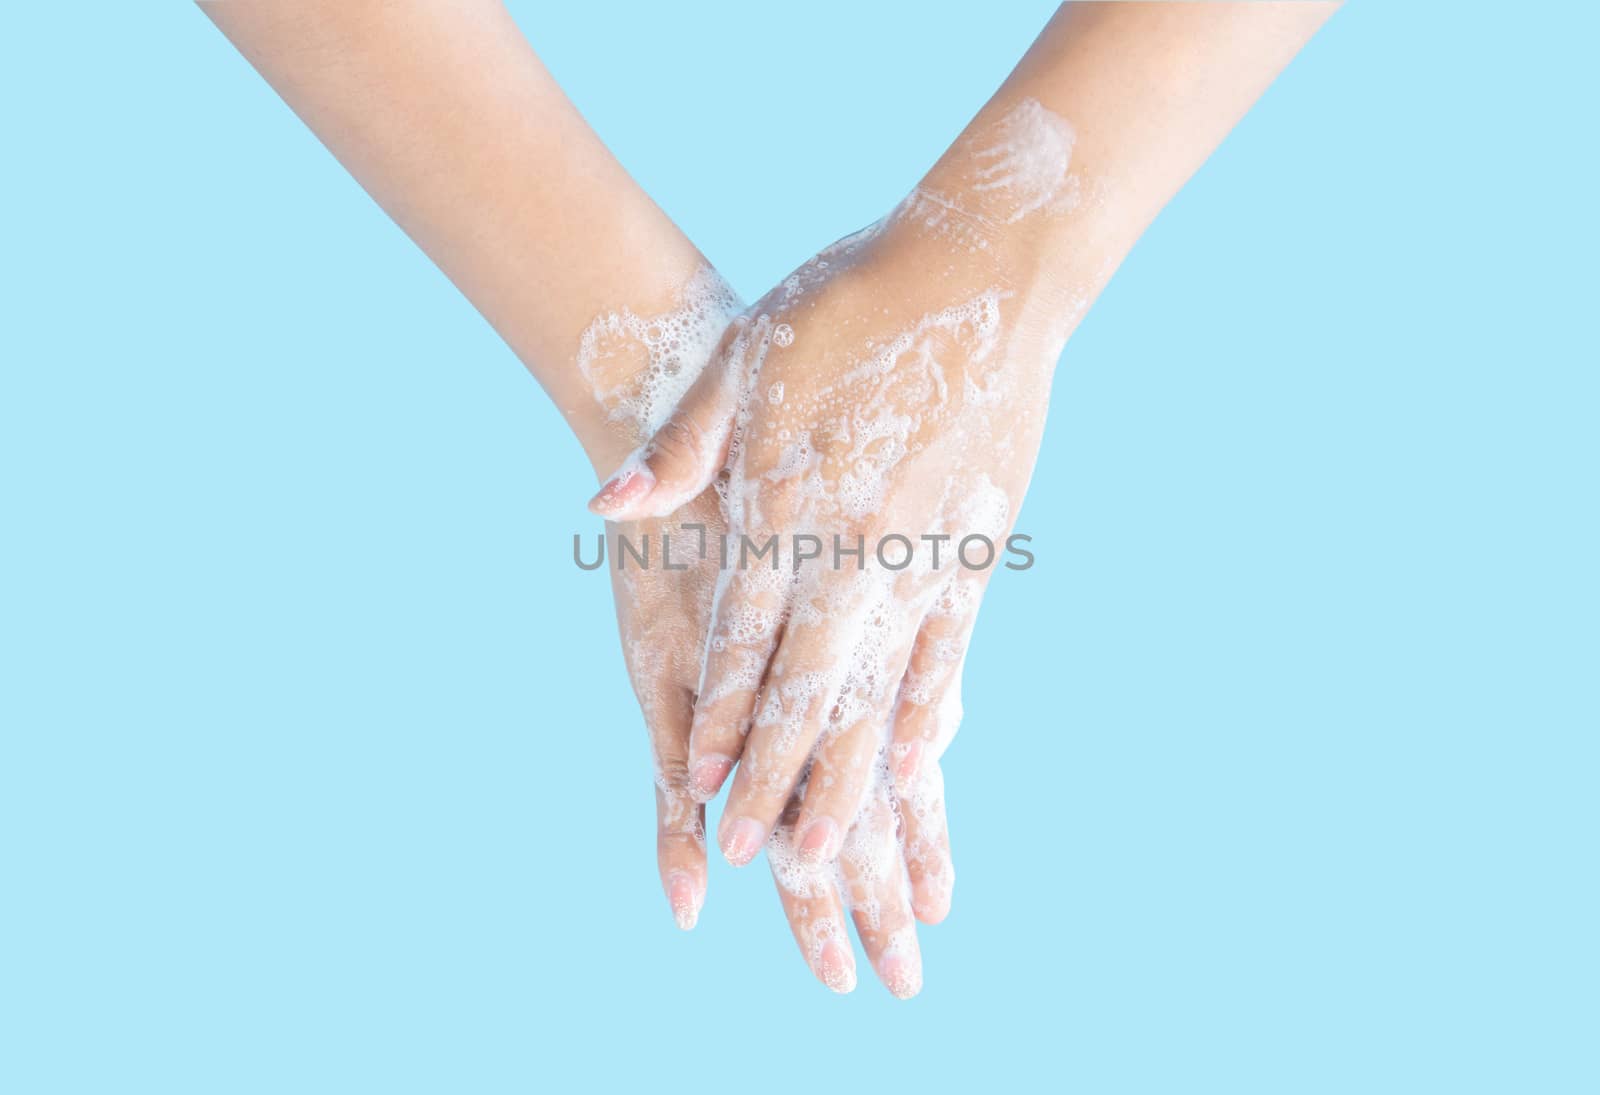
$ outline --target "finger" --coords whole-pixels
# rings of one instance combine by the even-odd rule
[[[886,779],[879,781],[847,837],[839,861],[845,896],[860,940],[881,982],[896,996],[903,999],[916,995],[922,987],[922,965],[911,901],[910,885],[902,855],[890,787]]]
[[[949,914],[955,878],[949,843],[942,771],[936,760],[923,765],[910,788],[897,796],[903,830],[902,852],[911,886],[912,911],[918,920],[929,925],[941,923]]]
[[[704,832],[704,806],[685,794],[673,795],[657,787],[657,842],[658,866],[663,887],[677,925],[685,931],[693,930],[704,902],[707,886],[707,868]]]
[[[762,847],[797,785],[814,746],[826,726],[837,725],[837,703],[862,623],[847,613],[840,617],[814,612],[818,599],[808,599],[791,612],[759,697],[731,791],[719,823],[718,842],[727,860],[737,867],[748,863]]]
[[[904,793],[915,785],[919,770],[929,759],[936,760],[957,731],[962,717],[961,672],[983,590],[981,578],[959,578],[946,585],[924,619],[910,656],[893,715],[890,755],[896,786]]]
[[[788,574],[769,568],[728,569],[721,571],[690,735],[688,759],[692,794],[702,802],[716,795],[741,753],[758,693],[779,638],[790,581]]]
[[[589,502],[590,510],[611,520],[629,520],[669,514],[710,486],[727,457],[742,399],[770,344],[771,319],[763,316],[752,322],[741,318],[732,322],[711,362],[692,385],[670,417],[645,444],[629,456]]]
[[[845,926],[844,912],[837,885],[834,864],[819,865],[802,863],[792,847],[792,828],[784,826],[774,833],[768,847],[768,857],[786,917],[803,956],[817,978],[835,992],[847,993],[853,990],[857,981],[854,955]]]
[[[836,858],[850,825],[872,780],[874,768],[883,754],[883,718],[861,719],[847,730],[828,736],[817,748],[807,775],[800,818],[795,828],[797,855],[808,864],[826,863]]]
[[[890,716],[909,657],[911,643],[903,643],[869,673],[858,669],[847,683],[836,709],[860,714],[843,729],[825,731],[813,755],[802,798],[802,806],[796,828],[799,854],[813,863],[833,860],[876,775],[886,771]]]
[[[684,689],[666,685],[641,698],[651,738],[656,770],[657,851],[660,879],[677,925],[685,931],[694,928],[707,891],[704,808],[689,792],[685,761],[692,700]]]

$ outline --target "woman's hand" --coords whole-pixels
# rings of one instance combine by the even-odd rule
[[[648,542],[651,566],[639,567],[631,554],[620,570],[612,563],[613,588],[626,663],[650,736],[656,783],[658,864],[663,887],[678,925],[686,930],[693,928],[706,895],[705,806],[689,780],[690,729],[724,528],[716,495],[709,490],[666,519],[648,519],[609,526],[614,555],[619,536],[639,548]],[[798,796],[790,797],[786,817],[767,848],[786,917],[806,961],[818,978],[836,992],[849,992],[856,984],[855,962],[845,923],[846,908],[853,914],[863,946],[883,982],[898,996],[913,995],[922,983],[909,880],[925,876],[929,862],[948,863],[941,788],[935,765],[919,782],[919,795],[902,806],[885,777],[875,782],[861,808],[847,819],[843,854],[825,863],[797,855],[792,828],[801,806]],[[675,566],[686,563],[686,570],[663,568],[663,536]],[[948,906],[947,886],[935,912],[924,919],[940,919]],[[697,553],[701,543],[710,545],[703,559]]]
[[[609,563],[625,660],[650,736],[656,784],[658,864],[663,887],[680,928],[693,928],[706,895],[705,806],[690,782],[688,762],[691,724],[727,528],[722,500],[708,489],[666,517],[609,524]],[[844,913],[850,908],[869,958],[891,992],[908,997],[921,987],[921,970],[909,882],[929,876],[929,864],[948,864],[942,797],[936,768],[920,781],[918,796],[898,801],[887,779],[879,779],[860,810],[844,818],[844,855],[824,861],[795,854],[792,831],[800,799],[790,797],[788,819],[770,844],[770,857],[786,916],[804,956],[817,977],[835,991],[850,991],[857,979]],[[616,446],[615,437],[641,438],[664,417],[711,354],[718,334],[737,308],[730,290],[707,268],[689,282],[672,311],[642,315],[627,308],[595,319],[581,340],[577,363],[605,417],[612,440],[590,439],[591,450]],[[942,918],[948,907],[948,884],[943,884],[942,899],[926,906],[929,920]],[[947,883],[948,867],[933,868]]]
[[[1020,101],[881,223],[818,254],[738,321],[673,416],[600,492],[592,506],[615,519],[671,511],[715,482],[726,503],[731,533],[686,758],[697,798],[714,795],[737,759],[740,763],[718,834],[728,860],[745,864],[769,841],[794,794],[802,799],[775,843],[799,865],[851,862],[850,826],[860,811],[896,810],[904,827],[912,906],[923,920],[940,920],[948,908],[950,879],[937,760],[960,722],[959,673],[979,603],[1015,520],[1039,446],[1053,365],[1093,286],[1045,275],[1032,247],[1043,225],[1068,220],[1092,195],[1092,183],[1071,173],[1072,128],[1032,100]]]

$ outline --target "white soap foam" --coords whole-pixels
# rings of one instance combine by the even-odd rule
[[[1063,202],[1069,206],[1076,201],[1077,181],[1068,173],[1077,133],[1067,120],[1045,108],[1037,99],[1025,98],[1011,107],[972,153],[977,165],[972,189],[1004,198],[1007,208],[1005,222],[1013,224],[1054,203]]]
[[[643,437],[660,428],[714,352],[724,331],[743,306],[734,290],[710,267],[701,267],[683,287],[673,308],[658,314],[642,315],[627,307],[597,317],[581,335],[576,366],[589,383],[592,394],[609,418]],[[645,362],[642,370],[637,362],[642,353]]]

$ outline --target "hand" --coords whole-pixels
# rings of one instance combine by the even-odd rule
[[[706,895],[705,806],[691,789],[688,773],[690,728],[726,524],[719,495],[708,489],[666,518],[650,518],[608,526],[613,591],[625,658],[650,738],[655,768],[658,864],[662,883],[678,925],[693,928]],[[848,992],[856,985],[856,970],[843,912],[850,907],[865,950],[882,980],[897,996],[911,996],[921,988],[921,965],[907,879],[928,876],[929,864],[948,864],[941,786],[936,767],[920,782],[918,795],[898,802],[884,772],[859,811],[852,811],[842,857],[826,863],[795,853],[791,827],[799,809],[799,797],[789,798],[788,822],[774,834],[768,853],[786,916],[803,955],[817,977],[835,991]],[[681,307],[664,315],[640,316],[627,310],[599,318],[584,335],[577,361],[615,433],[636,438],[668,410],[710,352],[712,339],[734,309],[731,294],[708,268],[689,283]],[[650,552],[648,566],[620,553],[619,539]],[[941,919],[948,907],[948,885],[942,886],[943,898],[925,918]],[[947,882],[948,867],[934,867]]]
[[[708,490],[669,518],[611,525],[612,543],[621,535],[658,553],[665,533],[677,561],[688,549],[690,566],[684,571],[645,568],[612,569],[618,623],[630,677],[646,722],[654,764],[657,810],[657,853],[661,881],[679,927],[692,929],[706,897],[705,806],[690,784],[688,768],[691,719],[717,567],[715,553],[702,562],[692,555],[703,534],[714,544],[724,529],[717,496]],[[879,774],[860,809],[851,817],[841,856],[827,863],[798,855],[792,829],[800,808],[799,796],[790,796],[785,817],[768,844],[769,860],[794,937],[813,973],[835,992],[853,990],[857,973],[843,913],[850,909],[865,950],[880,978],[897,996],[912,996],[921,988],[921,964],[907,879],[925,879],[931,867],[948,880],[948,857],[941,787],[936,764],[923,776],[913,797],[898,802],[885,772]],[[923,919],[936,922],[948,908],[948,885],[942,886],[943,897]]]
[[[695,797],[703,801],[715,793],[739,760],[718,841],[731,863],[747,863],[777,830],[774,846],[803,866],[851,859],[850,826],[860,811],[898,810],[904,825],[912,909],[930,923],[946,914],[951,880],[938,761],[960,721],[960,668],[982,595],[1020,506],[1039,444],[1054,364],[1094,285],[1053,276],[1032,248],[1043,227],[1068,221],[1094,188],[1069,170],[1072,128],[1030,99],[975,135],[883,223],[838,243],[804,265],[731,327],[716,358],[670,418],[603,488],[591,506],[616,519],[670,511],[718,479],[729,517],[732,563],[722,574],[688,750]],[[771,554],[750,558],[775,539]]]

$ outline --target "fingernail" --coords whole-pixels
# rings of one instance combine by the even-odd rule
[[[636,456],[628,459],[589,502],[588,508],[598,515],[611,516],[648,495],[655,485],[655,479],[648,467]]]
[[[852,991],[856,985],[856,975],[853,958],[848,949],[836,941],[830,940],[823,947],[818,959],[818,975],[827,987],[837,993],[843,994]]]
[[[901,999],[907,999],[917,994],[922,986],[922,975],[920,963],[915,956],[903,953],[891,952],[883,955],[877,966],[878,976],[892,994]]]
[[[725,779],[733,764],[732,759],[722,755],[708,755],[696,763],[691,775],[692,791],[703,800],[711,798],[716,794]]]
[[[765,839],[765,832],[760,824],[750,818],[741,818],[726,826],[726,834],[722,840],[722,848],[725,856],[734,866],[743,866],[750,862],[759,851]]]
[[[683,871],[674,871],[669,875],[667,885],[668,898],[677,924],[684,931],[692,930],[697,920],[700,905],[693,877]]]
[[[798,846],[799,859],[809,864],[817,864],[833,858],[832,848],[837,832],[837,827],[831,819],[823,817],[812,822],[807,827]]]
[[[920,739],[910,743],[907,747],[896,768],[897,779],[901,790],[909,788],[916,776],[921,761],[923,750],[923,743]]]

